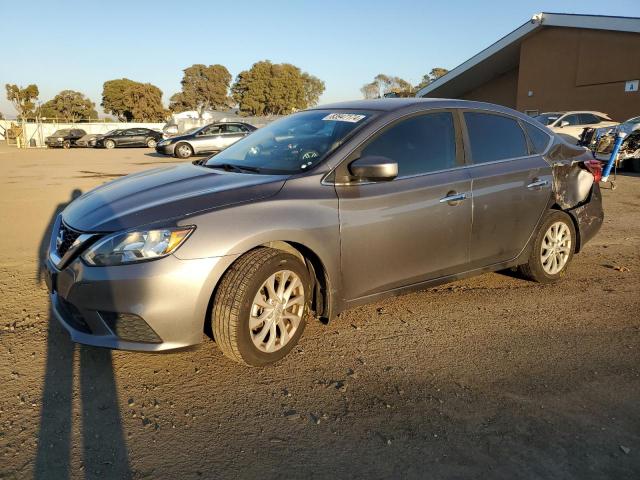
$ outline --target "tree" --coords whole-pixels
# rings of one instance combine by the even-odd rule
[[[425,87],[434,81],[438,79],[448,73],[447,69],[440,67],[435,67],[429,73],[424,75],[421,81],[414,89],[419,90]]]
[[[366,98],[379,98],[383,96],[411,96],[414,92],[413,88],[410,83],[400,77],[383,74],[378,74],[371,83],[367,83],[360,89],[365,99]]]
[[[380,92],[378,84],[375,82],[370,82],[372,83],[365,84],[360,90],[365,98],[368,99],[380,98]]]
[[[316,105],[325,88],[324,82],[312,75],[301,71],[299,67],[288,63],[274,64],[267,60],[255,63],[249,70],[241,71],[231,89],[234,101],[238,103],[241,112],[248,115],[277,115],[286,114]]]
[[[4,114],[3,116],[2,112],[0,112],[0,120],[4,120]]]
[[[45,117],[56,117],[63,118],[69,121],[85,120],[99,117],[95,109],[95,104],[83,94],[79,92],[71,90],[63,90],[52,99],[44,103],[40,108],[40,116]]]
[[[37,100],[39,93],[38,87],[34,84],[31,84],[23,88],[13,84],[5,84],[7,98],[12,104],[15,109],[18,113],[18,118],[24,118],[34,113],[35,109],[35,100]]]
[[[166,117],[166,112],[162,104],[162,91],[157,87],[149,83],[141,83],[128,79],[125,78],[106,81],[103,86],[102,105],[106,112],[113,114],[120,120],[133,121],[131,120],[144,121],[161,121]]]
[[[175,111],[212,109],[214,110],[227,109],[230,105],[230,100],[228,93],[232,78],[227,68],[219,64],[206,66],[202,64],[195,64],[183,70],[184,74],[181,83],[182,87],[182,91],[172,96],[170,100],[170,110]]]

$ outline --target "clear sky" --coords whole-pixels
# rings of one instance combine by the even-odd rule
[[[180,90],[181,70],[195,63],[226,65],[233,76],[260,60],[292,63],[325,81],[326,89],[321,101],[328,102],[360,98],[359,88],[379,73],[397,75],[415,84],[433,67],[440,66],[451,69],[527,21],[533,14],[541,11],[629,16],[640,16],[640,0],[500,0],[388,1],[366,0],[309,0],[173,1],[47,1],[31,0],[25,3],[0,0],[0,29],[3,48],[0,57],[0,111],[9,117],[15,114],[4,93],[4,83],[37,84],[40,90],[40,100],[44,102],[65,88],[84,92],[99,106],[103,81],[125,77],[138,81],[150,82],[161,88],[165,105],[172,94]]]

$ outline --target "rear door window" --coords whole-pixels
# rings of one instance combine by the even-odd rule
[[[534,126],[526,122],[523,122],[527,134],[529,138],[531,144],[533,148],[533,153],[538,154],[543,153],[546,149],[550,141],[551,137],[545,132],[541,129]]]
[[[579,115],[575,114],[570,114],[572,115],[567,115],[563,117],[560,121],[561,123],[568,122],[569,127],[570,126],[579,125],[581,120],[580,119]]]
[[[400,121],[386,130],[374,139],[362,150],[361,157],[368,156],[381,156],[386,157],[398,163],[399,177],[404,177],[452,168],[456,166],[456,151],[455,130],[452,112],[436,112],[421,115]]]
[[[223,133],[243,133],[243,131],[239,125],[233,124],[228,124],[223,126]]]
[[[472,160],[476,164],[521,157],[529,155],[527,143],[524,133],[519,124],[515,119],[501,115],[476,112],[465,112],[464,116],[470,143]]]
[[[595,116],[597,115],[585,113],[587,114],[580,114],[580,124],[587,124],[585,125],[595,124],[599,123],[599,119]]]

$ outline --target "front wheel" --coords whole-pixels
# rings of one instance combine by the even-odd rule
[[[239,258],[223,276],[215,295],[211,313],[213,334],[216,342],[224,355],[240,363],[252,366],[266,366],[283,358],[294,348],[303,333],[309,311],[310,279],[309,272],[301,261],[291,254],[273,249],[260,247]]]
[[[175,146],[175,151],[174,149],[175,156],[179,158],[184,159],[188,158],[193,155],[193,150],[191,146],[189,144],[185,143],[179,143],[179,144]]]
[[[576,239],[575,227],[569,215],[561,211],[553,211],[548,213],[537,233],[528,262],[519,268],[523,275],[532,280],[542,283],[550,283],[558,280],[564,275],[575,251]]]
[[[62,145],[64,149],[70,149],[71,145],[71,142],[69,140],[65,140]]]
[[[107,139],[109,140],[104,141],[104,147],[107,149],[111,149],[115,148],[115,143],[113,140]]]

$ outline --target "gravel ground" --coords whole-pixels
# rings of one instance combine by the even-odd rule
[[[576,257],[564,281],[545,287],[507,274],[489,274],[347,311],[328,326],[312,323],[298,346],[283,362],[266,369],[244,368],[225,359],[210,339],[193,348],[174,353],[146,354],[104,350],[72,344],[59,326],[50,320],[47,296],[37,265],[54,213],[79,190],[84,191],[116,177],[172,161],[144,150],[16,150],[1,146],[0,151],[0,224],[4,229],[0,269],[0,477],[5,478],[317,478],[453,478],[638,479],[640,473],[640,176],[619,175],[616,191],[604,190],[606,221],[599,235]]]

